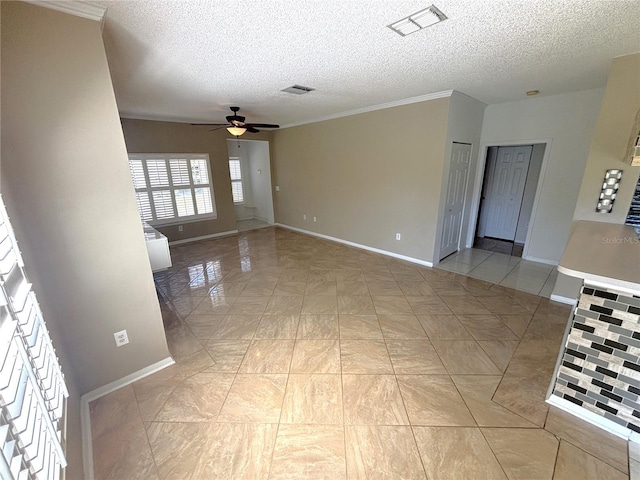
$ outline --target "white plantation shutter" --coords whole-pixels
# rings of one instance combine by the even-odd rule
[[[36,298],[26,276],[23,263],[3,204],[0,199],[0,478],[4,480],[49,479],[57,480],[63,476],[63,470],[66,465],[64,449],[66,402],[68,395],[63,376]]]
[[[244,200],[243,185],[242,180],[241,163],[239,157],[230,157],[229,162],[230,175],[232,188],[232,194],[234,203],[242,203]]]
[[[131,154],[129,160],[132,179],[136,193],[136,198],[139,211],[142,220],[157,225],[216,217],[216,210],[213,198],[208,155],[190,154]]]

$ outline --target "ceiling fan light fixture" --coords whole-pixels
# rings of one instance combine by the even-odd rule
[[[242,127],[234,126],[229,126],[231,127],[227,127],[227,131],[230,133],[235,136],[240,136],[244,134],[245,133],[247,129]]]

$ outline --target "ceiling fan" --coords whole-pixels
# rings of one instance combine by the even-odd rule
[[[280,126],[275,124],[255,123],[245,123],[245,117],[237,114],[240,108],[236,106],[231,106],[230,110],[234,113],[226,117],[227,123],[203,123],[191,124],[194,125],[204,125],[217,127],[210,130],[211,131],[217,130],[225,127],[233,135],[240,136],[247,131],[251,133],[257,133],[261,131],[258,129],[276,129]]]

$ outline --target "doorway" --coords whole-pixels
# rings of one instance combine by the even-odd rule
[[[440,260],[459,250],[464,212],[465,203],[472,145],[463,143],[453,142],[452,151],[445,203],[445,210],[443,220],[443,228],[440,249]]]
[[[274,224],[274,214],[271,175],[271,166],[268,141],[228,139],[227,143],[228,147],[231,188],[236,218],[236,227],[238,231],[246,231],[266,227]]]
[[[473,247],[479,249],[508,254],[513,256],[522,257],[529,227],[546,144],[490,146],[487,151],[477,219]]]

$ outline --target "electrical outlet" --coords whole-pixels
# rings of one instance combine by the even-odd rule
[[[307,219],[307,218],[306,214],[303,214],[303,221],[306,221]]]
[[[395,238],[397,241],[401,240],[401,233],[396,233]]]
[[[179,226],[178,227],[178,231],[181,232],[183,231],[183,226],[181,225]]]
[[[280,191],[280,187],[276,185],[275,187],[275,191],[278,192]]]
[[[115,343],[116,341],[116,346],[120,347],[129,343],[128,335],[126,330],[123,330],[118,332],[114,333]]]
[[[313,222],[317,222],[317,217],[314,216],[313,218]]]

